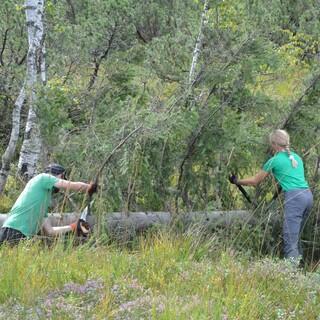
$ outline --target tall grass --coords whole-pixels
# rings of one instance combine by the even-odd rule
[[[201,231],[194,229],[182,235],[178,235],[163,231],[139,238],[134,247],[129,250],[125,247],[83,245],[74,247],[71,242],[57,241],[54,245],[46,246],[38,241],[22,243],[15,247],[2,246],[0,250],[0,318],[13,319],[178,319],[319,319],[320,309],[320,272],[305,273],[294,269],[284,261],[266,258],[262,260],[254,260],[242,253],[237,253],[223,246],[217,237],[205,238]]]

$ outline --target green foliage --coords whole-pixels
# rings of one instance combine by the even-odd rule
[[[0,203],[1,203],[0,207],[0,211],[1,213],[5,213],[9,211],[13,204],[13,200],[9,198],[9,197],[5,195],[1,195],[0,198]]]
[[[66,85],[59,79],[52,79],[48,81],[47,85],[39,90],[39,98],[37,102],[37,113],[40,120],[42,134],[46,139],[48,144],[53,145],[59,145],[61,137],[68,131],[73,129],[72,119],[72,115],[70,116],[72,109],[75,110],[78,104],[77,98],[74,95],[71,88]],[[81,119],[77,116],[77,126],[81,125]]]
[[[5,213],[9,212],[14,203],[16,198],[18,197],[23,184],[21,181],[17,181],[13,176],[9,176],[5,187],[4,193],[0,195],[0,213]]]
[[[75,180],[91,180],[107,156],[120,141],[137,126],[143,124],[143,130],[136,136],[131,138],[114,156],[101,176],[103,207],[109,210],[182,210],[229,209],[246,205],[226,179],[231,171],[243,176],[255,173],[267,158],[267,134],[286,119],[296,102],[302,96],[299,108],[293,113],[287,128],[291,136],[293,148],[301,154],[316,145],[318,134],[318,82],[304,95],[304,91],[317,73],[318,34],[316,14],[319,10],[314,1],[265,2],[261,1],[211,1],[196,69],[195,82],[191,89],[186,86],[195,47],[203,5],[202,1],[90,1],[46,1],[46,40],[48,79],[46,86],[37,88],[37,107],[43,138],[50,161],[59,161],[69,168]],[[25,67],[19,59],[27,49],[27,41],[23,30],[24,18],[20,5],[6,0],[0,11],[2,19],[1,34],[8,28],[10,36],[4,50],[0,85],[7,90],[0,97],[0,113],[4,123],[0,130],[1,150],[7,145],[10,129],[11,109],[23,76]],[[316,184],[317,178],[313,170],[319,149],[313,149],[305,164],[308,177]],[[269,196],[270,188],[268,184],[256,193],[259,201]]]

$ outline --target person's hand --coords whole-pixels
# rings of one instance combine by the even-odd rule
[[[236,184],[238,184],[238,180],[236,176],[232,174],[232,175],[229,176],[229,179],[230,183],[238,185]]]
[[[89,235],[90,229],[91,229],[89,224],[85,221],[81,219],[78,219],[78,220],[70,225],[71,228],[74,233],[78,236],[87,237],[88,233]]]
[[[90,225],[85,221],[81,219],[79,219],[77,225],[77,235],[80,236],[85,236],[85,237],[89,234],[90,230]]]
[[[89,186],[87,190],[88,195],[91,196],[96,192],[97,192],[98,186],[98,184],[94,182],[90,182]]]

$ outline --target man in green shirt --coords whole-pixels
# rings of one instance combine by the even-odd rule
[[[290,141],[288,133],[286,131],[278,129],[270,134],[270,145],[275,155],[265,163],[262,169],[254,176],[239,180],[235,177],[230,177],[230,181],[235,184],[240,185],[256,186],[271,173],[275,178],[281,187],[285,194],[283,231],[284,249],[284,256],[296,263],[300,263],[302,256],[302,251],[299,238],[304,225],[313,205],[313,197],[304,175],[304,167],[303,162],[299,155],[290,150]]]
[[[82,222],[78,221],[70,225],[65,226],[53,227],[48,219],[44,219],[48,216],[48,209],[51,203],[52,193],[61,189],[72,190],[86,192],[91,196],[97,189],[97,185],[93,183],[89,184],[81,182],[73,182],[65,179],[65,168],[58,164],[51,164],[45,169],[45,173],[42,173],[34,177],[29,181],[11,209],[7,218],[4,223],[0,232],[0,243],[7,241],[11,243],[17,242],[21,239],[30,238],[38,233],[42,228],[47,235],[52,236],[60,235],[68,232],[75,231],[85,234],[89,232],[86,225]]]

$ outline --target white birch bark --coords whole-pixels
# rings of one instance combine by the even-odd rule
[[[27,59],[27,93],[29,108],[28,116],[25,130],[24,139],[20,153],[20,156],[18,166],[19,170],[29,178],[31,178],[36,172],[36,166],[40,157],[41,147],[41,138],[39,125],[35,109],[36,94],[37,74],[39,71],[42,82],[45,81],[44,50],[44,28],[43,24],[44,4],[44,0],[26,0],[25,5],[27,26],[29,49]]]
[[[40,67],[40,71],[41,81],[43,85],[45,85],[47,80],[46,75],[46,66],[45,62],[46,50],[44,41],[44,37],[43,35],[43,39],[41,47]]]
[[[189,74],[188,85],[189,89],[191,87],[193,83],[197,65],[201,51],[201,48],[203,40],[203,32],[204,28],[208,21],[208,17],[209,5],[208,0],[205,0],[203,10],[201,17],[199,32],[197,39],[196,44],[193,51],[192,57],[192,61]]]
[[[16,149],[17,141],[19,137],[20,125],[20,116],[22,107],[25,100],[26,93],[25,92],[25,86],[23,85],[17,98],[12,112],[12,125],[9,143],[2,157],[1,167],[0,174],[0,195],[3,191],[6,183],[10,168],[10,165]]]
[[[194,79],[197,64],[201,52],[201,48],[203,41],[204,32],[204,28],[208,21],[208,15],[209,7],[208,0],[205,0],[204,7],[201,18],[199,33],[197,38],[195,47],[193,53],[192,61],[189,74],[188,83],[188,87],[192,86]]]

